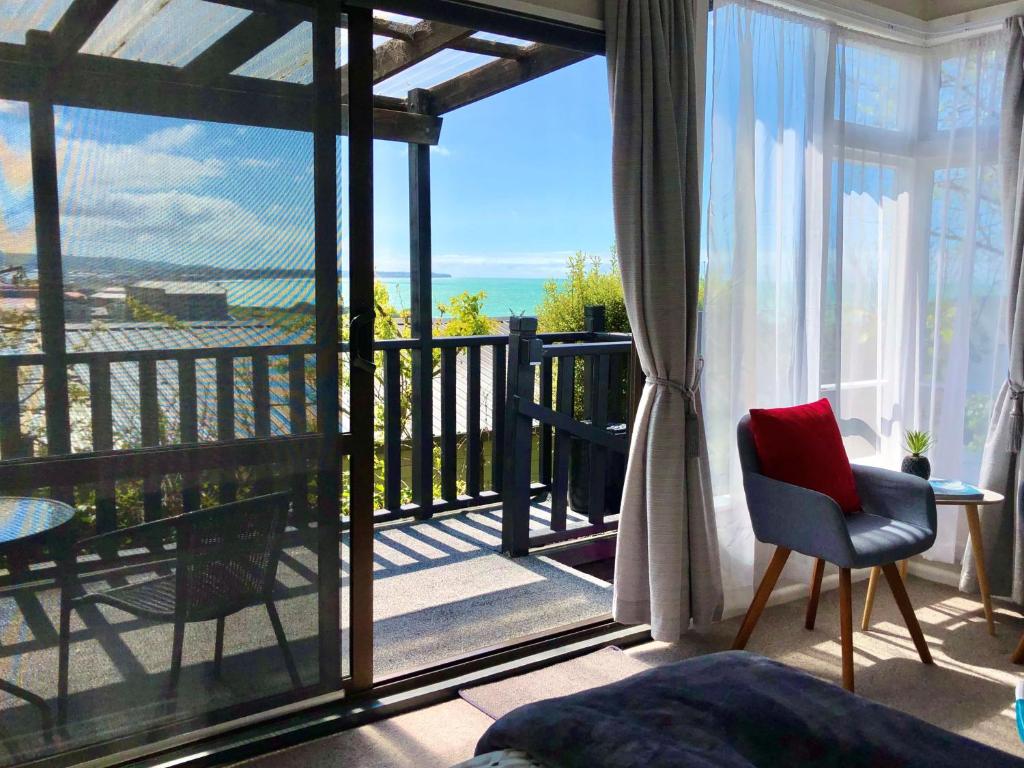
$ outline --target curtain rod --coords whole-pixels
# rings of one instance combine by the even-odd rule
[[[840,5],[833,0],[755,0],[761,4],[816,20],[835,24],[843,29],[917,47],[929,48],[956,41],[976,37],[1002,29],[1007,18],[1024,12],[1024,0],[1014,0],[985,8],[930,20],[922,20],[904,13],[883,7],[867,0],[846,0]],[[728,0],[718,5],[728,5]]]

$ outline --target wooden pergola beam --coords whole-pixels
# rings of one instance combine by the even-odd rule
[[[439,115],[452,111],[588,58],[593,54],[542,44],[536,44],[527,48],[520,59],[501,59],[484,65],[438,85],[430,89],[435,114]]]
[[[424,21],[412,27],[412,40],[393,39],[376,47],[373,53],[373,84],[377,84],[409,68],[448,47],[453,43],[469,37],[473,30],[440,22]],[[339,68],[342,94],[347,93],[347,64]]]
[[[181,68],[77,53],[68,59],[66,69],[57,77],[49,78],[49,63],[32,55],[27,46],[0,44],[0,98],[21,101],[32,101],[45,91],[54,104],[140,114],[309,132],[311,128],[312,93],[307,86],[232,75],[221,78],[211,85],[192,82]],[[374,138],[418,144],[437,144],[442,121],[434,116],[383,108],[374,108]],[[347,132],[347,104],[342,104],[342,134]],[[398,106],[392,100],[387,106]]]
[[[441,22],[425,21],[415,26],[413,41],[392,40],[374,48],[373,77],[374,85],[411,67],[456,42],[469,37],[474,30]]]
[[[274,15],[255,12],[249,15],[184,67],[185,72],[194,82],[207,83],[231,73],[300,25],[302,20],[293,16]]]
[[[52,63],[59,64],[63,60],[77,53],[99,26],[119,0],[74,0],[52,29],[49,37],[54,57],[61,59]]]
[[[529,48],[508,43],[473,37],[467,37],[448,46],[451,50],[455,50],[500,58],[520,59],[526,56]]]

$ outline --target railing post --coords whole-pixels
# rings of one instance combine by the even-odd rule
[[[606,331],[606,315],[604,306],[585,306],[584,311],[584,331],[588,333],[601,333]],[[593,356],[587,355],[584,359],[582,403],[583,418],[589,419],[592,415],[592,396],[590,384],[593,380]]]
[[[433,512],[433,455],[434,441],[433,418],[433,373],[431,265],[432,259],[431,230],[430,147],[422,144],[409,144],[410,238],[410,313],[411,335],[419,341],[412,351],[412,381],[411,386],[412,408],[412,502],[417,505],[416,518],[429,519]],[[417,88],[409,93],[409,106],[419,111],[429,109],[429,94]]]
[[[532,457],[532,419],[519,413],[520,398],[532,401],[534,393],[535,372],[532,364],[531,345],[536,339],[537,319],[532,317],[511,317],[508,353],[504,455],[504,476],[502,530],[502,549],[504,554],[515,557],[528,554]]]

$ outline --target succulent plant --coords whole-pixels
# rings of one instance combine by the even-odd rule
[[[928,450],[934,445],[934,440],[930,432],[917,430],[907,430],[905,434],[905,448],[914,456],[920,456]]]

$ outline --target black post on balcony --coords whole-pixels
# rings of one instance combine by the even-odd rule
[[[432,294],[431,278],[432,266],[430,167],[430,149],[428,145],[410,143],[409,147],[410,239],[410,312],[411,334],[418,344],[411,350],[412,362],[411,396],[412,400],[412,499],[418,519],[430,519],[433,509],[433,407]],[[430,91],[416,89],[408,93],[409,109],[429,114],[431,106]]]
[[[534,363],[541,363],[535,352],[537,326],[537,319],[533,317],[514,317],[510,318],[507,377],[504,452],[504,496],[502,522],[502,549],[505,554],[514,557],[529,554],[529,528],[531,493],[532,447],[533,434],[531,417],[520,414],[519,401],[533,401],[535,382]]]
[[[313,151],[315,312],[316,364],[316,419],[322,442],[317,468],[317,501],[318,647],[320,682],[327,689],[334,688],[341,676],[340,635],[340,582],[338,565],[340,526],[340,491],[339,412],[340,408],[338,343],[340,339],[339,328],[337,256],[338,252],[337,147],[336,138],[341,127],[340,83],[335,66],[335,31],[337,15],[321,2],[314,16],[312,42],[313,76],[313,112],[312,117]],[[357,632],[353,616],[353,643],[364,641],[361,632]],[[353,586],[359,576],[353,563]],[[352,545],[353,556],[362,550]]]
[[[64,286],[62,263],[58,177],[53,102],[44,92],[29,103],[31,155],[39,297],[40,334],[44,360],[43,371],[47,453],[52,456],[69,454],[71,450],[69,400],[65,337]],[[27,40],[31,47],[49,51],[50,39],[47,33],[30,33]],[[72,501],[71,489],[53,488],[52,493],[63,500]]]

